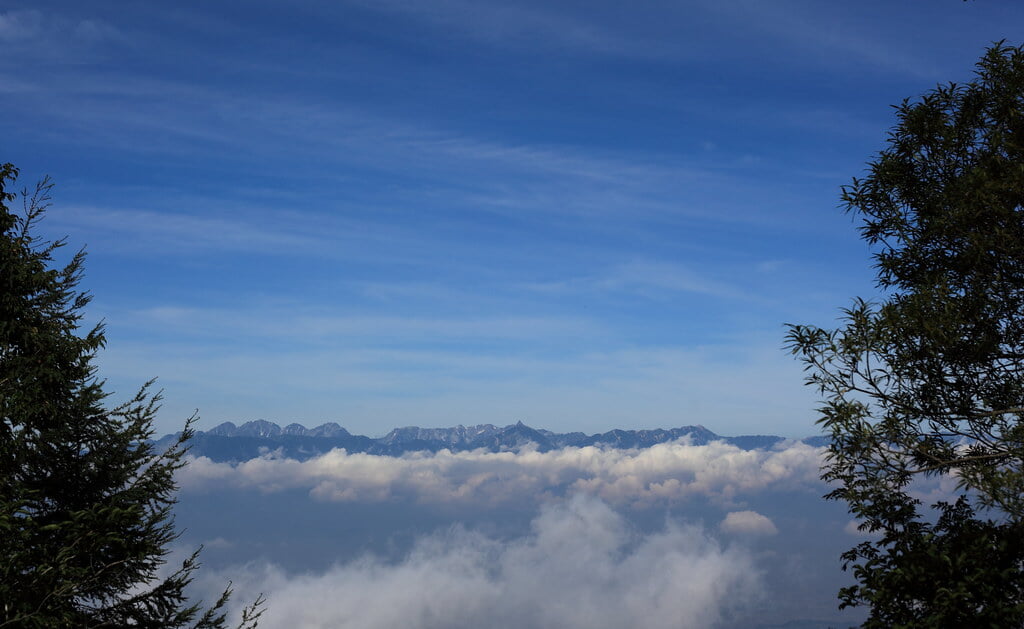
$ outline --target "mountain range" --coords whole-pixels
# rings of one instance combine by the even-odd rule
[[[284,427],[266,420],[256,420],[237,425],[227,421],[207,431],[197,431],[189,443],[191,455],[207,457],[217,462],[235,462],[247,460],[272,452],[276,455],[299,460],[306,460],[338,448],[344,448],[347,452],[395,456],[414,451],[462,451],[482,449],[493,452],[532,447],[542,451],[571,447],[593,446],[624,449],[645,448],[686,437],[695,445],[703,445],[715,441],[723,441],[746,450],[769,448],[783,441],[783,437],[769,435],[721,436],[700,425],[679,427],[670,429],[616,430],[590,435],[581,432],[559,433],[527,426],[521,422],[501,427],[490,424],[444,428],[422,428],[413,426],[394,429],[383,437],[375,438],[352,434],[336,423],[326,423],[311,429],[295,422]],[[167,435],[156,442],[157,447],[170,447],[177,435]],[[816,446],[826,445],[827,439],[823,437],[811,437],[801,441]]]

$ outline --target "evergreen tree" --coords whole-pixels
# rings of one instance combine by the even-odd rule
[[[841,606],[869,605],[868,627],[1024,627],[1024,377],[1024,49],[998,43],[982,57],[972,82],[940,86],[916,101],[901,103],[887,146],[869,166],[868,174],[842,190],[846,209],[862,220],[861,234],[873,248],[882,300],[877,303],[858,301],[844,313],[845,326],[836,330],[791,325],[788,342],[825,398],[820,422],[832,437],[822,475],[836,487],[827,497],[842,501],[877,539],[860,544],[842,556],[858,583],[840,591]],[[939,476],[955,481],[956,491],[948,501],[925,506],[913,493],[916,481]]]
[[[50,181],[40,182],[33,194],[23,191],[23,212],[15,213],[7,205],[17,198],[10,190],[19,172],[10,164],[0,165],[0,627],[178,627],[223,628],[230,587],[207,610],[189,602],[184,591],[198,565],[195,553],[168,575],[158,576],[176,536],[171,511],[175,501],[174,472],[184,465],[185,443],[192,433],[189,420],[175,447],[158,454],[151,445],[153,419],[160,399],[146,384],[133,399],[112,408],[91,360],[105,344],[103,325],[81,330],[82,312],[91,296],[78,290],[85,254],[80,249],[63,268],[54,268],[54,254],[66,241],[42,242],[34,229],[49,204]],[[240,627],[256,626],[259,602],[244,611]]]

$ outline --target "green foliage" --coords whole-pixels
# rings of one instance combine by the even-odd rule
[[[230,588],[207,610],[188,602],[184,591],[198,565],[195,553],[167,576],[157,575],[168,559],[168,545],[177,537],[170,512],[175,502],[174,472],[183,466],[184,444],[191,435],[190,420],[174,448],[158,454],[149,442],[160,395],[149,393],[149,382],[132,399],[109,410],[92,359],[105,342],[103,325],[81,331],[82,312],[91,296],[77,290],[85,257],[80,249],[64,267],[53,268],[54,254],[65,242],[41,242],[33,231],[49,204],[51,184],[44,179],[31,194],[23,192],[23,212],[14,214],[7,205],[17,198],[9,189],[19,173],[11,164],[0,165],[0,627],[192,627],[210,629],[226,626],[224,611]],[[240,627],[256,626],[259,602],[245,612]]]
[[[996,44],[986,52],[971,83],[940,86],[914,102],[901,103],[887,146],[869,166],[867,176],[844,188],[842,198],[848,211],[862,219],[861,235],[873,248],[882,300],[874,304],[859,300],[845,312],[841,329],[825,330],[811,326],[789,326],[788,347],[805,362],[809,381],[824,397],[819,422],[832,437],[822,476],[836,488],[826,497],[842,501],[878,540],[858,545],[842,557],[859,583],[840,592],[841,606],[870,605],[869,627],[1024,627],[1024,362],[1024,48]],[[912,496],[915,479],[945,476],[955,481],[957,501],[926,506]]]

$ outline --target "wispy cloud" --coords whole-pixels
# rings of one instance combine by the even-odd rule
[[[527,285],[528,289],[548,293],[601,292],[626,292],[667,299],[673,292],[693,293],[733,299],[750,296],[739,288],[713,278],[710,271],[697,272],[693,268],[679,264],[646,260],[636,260],[610,268],[605,274],[553,282],[538,283]]]
[[[244,220],[228,217],[206,216],[141,209],[116,209],[97,207],[68,205],[56,208],[49,213],[47,226],[57,230],[68,230],[84,240],[101,239],[105,251],[144,252],[148,254],[176,252],[180,255],[192,255],[206,250],[259,252],[263,254],[309,252],[325,249],[330,241],[311,228],[303,230],[280,219],[274,224],[267,221],[257,222],[251,216]]]
[[[59,133],[73,142],[165,161],[208,159],[223,161],[248,173],[278,178],[283,172],[300,180],[315,180],[318,186],[348,186],[364,172],[390,178],[386,207],[401,209],[401,189],[409,190],[409,203],[423,204],[426,194],[441,194],[446,205],[492,213],[585,216],[685,216],[707,221],[731,223],[762,220],[757,212],[719,211],[707,205],[708,191],[723,187],[754,190],[734,168],[732,160],[687,153],[520,141],[495,135],[477,135],[458,128],[387,115],[344,103],[325,104],[274,93],[256,96],[234,90],[147,76],[112,77],[74,70],[41,77],[14,75],[12,81],[19,85],[17,105],[42,120],[43,133]],[[74,109],[62,106],[68,100],[75,102]]]
[[[626,31],[621,23],[609,25],[593,18],[591,12],[571,14],[557,11],[550,3],[540,5],[521,2],[474,2],[463,0],[444,0],[427,4],[402,0],[386,0],[358,3],[372,9],[402,15],[446,32],[487,45],[514,49],[523,52],[534,52],[539,50],[647,59],[665,58],[678,54],[680,50],[678,43]]]
[[[105,20],[94,18],[71,18],[60,14],[33,9],[14,9],[0,12],[0,49],[9,60],[24,57],[34,62],[55,60],[81,62],[94,54],[100,45],[112,43],[124,43],[125,37],[117,28]]]
[[[729,3],[701,2],[705,8],[724,15],[732,23],[750,32],[769,36],[777,45],[800,50],[806,54],[805,62],[834,65],[847,65],[851,62],[866,64],[886,71],[916,78],[934,78],[935,70],[932,62],[905,45],[906,37],[885,37],[885,26],[869,30],[853,27],[851,23],[864,17],[848,11],[841,5],[829,5],[813,3],[785,2],[767,5],[756,0]],[[874,13],[878,8],[864,8]]]
[[[127,312],[117,316],[119,324],[162,329],[169,333],[203,337],[216,337],[231,333],[235,338],[246,337],[266,341],[281,339],[307,344],[323,345],[333,340],[348,344],[356,340],[366,343],[381,340],[409,342],[419,340],[424,343],[458,339],[535,340],[548,338],[595,337],[606,330],[597,324],[580,317],[498,316],[456,317],[433,317],[388,315],[378,316],[342,316],[316,313],[298,304],[279,306],[263,304],[246,310],[165,306]]]

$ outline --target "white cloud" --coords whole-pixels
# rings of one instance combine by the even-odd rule
[[[506,543],[460,529],[420,539],[411,553],[400,562],[390,564],[373,557],[335,566],[321,574],[289,575],[273,565],[253,565],[200,576],[212,592],[230,575],[236,591],[233,601],[240,605],[262,591],[270,601],[260,627],[391,629],[395,627],[414,629],[508,628],[615,629],[632,626],[698,629],[715,626],[739,606],[757,600],[761,590],[757,571],[750,553],[733,547],[723,547],[697,527],[670,523],[662,532],[640,536],[621,517],[599,500],[581,497],[543,510],[526,536]]]
[[[721,529],[728,533],[755,536],[768,536],[777,534],[778,530],[771,519],[755,511],[746,510],[728,513],[720,525]]]
[[[960,486],[960,478],[957,469],[935,476],[929,476],[919,475],[908,489],[908,495],[921,501],[923,505],[930,506],[938,502],[954,502],[963,492]]]
[[[613,504],[635,506],[680,502],[700,495],[728,505],[741,496],[769,490],[821,489],[818,480],[821,450],[798,442],[773,451],[746,451],[722,442],[699,446],[678,442],[631,450],[571,447],[549,452],[528,450],[517,452],[419,452],[393,457],[336,450],[307,461],[263,457],[237,464],[217,463],[205,457],[194,459],[177,477],[184,491],[201,491],[217,488],[249,488],[267,492],[295,489],[307,489],[314,498],[326,501],[385,501],[405,499],[426,503],[464,502],[486,504],[549,499],[568,494],[593,494]]]
[[[868,531],[861,531],[859,528],[862,522],[857,520],[850,520],[843,528],[844,533],[855,537],[864,538],[879,537],[879,535]]]

